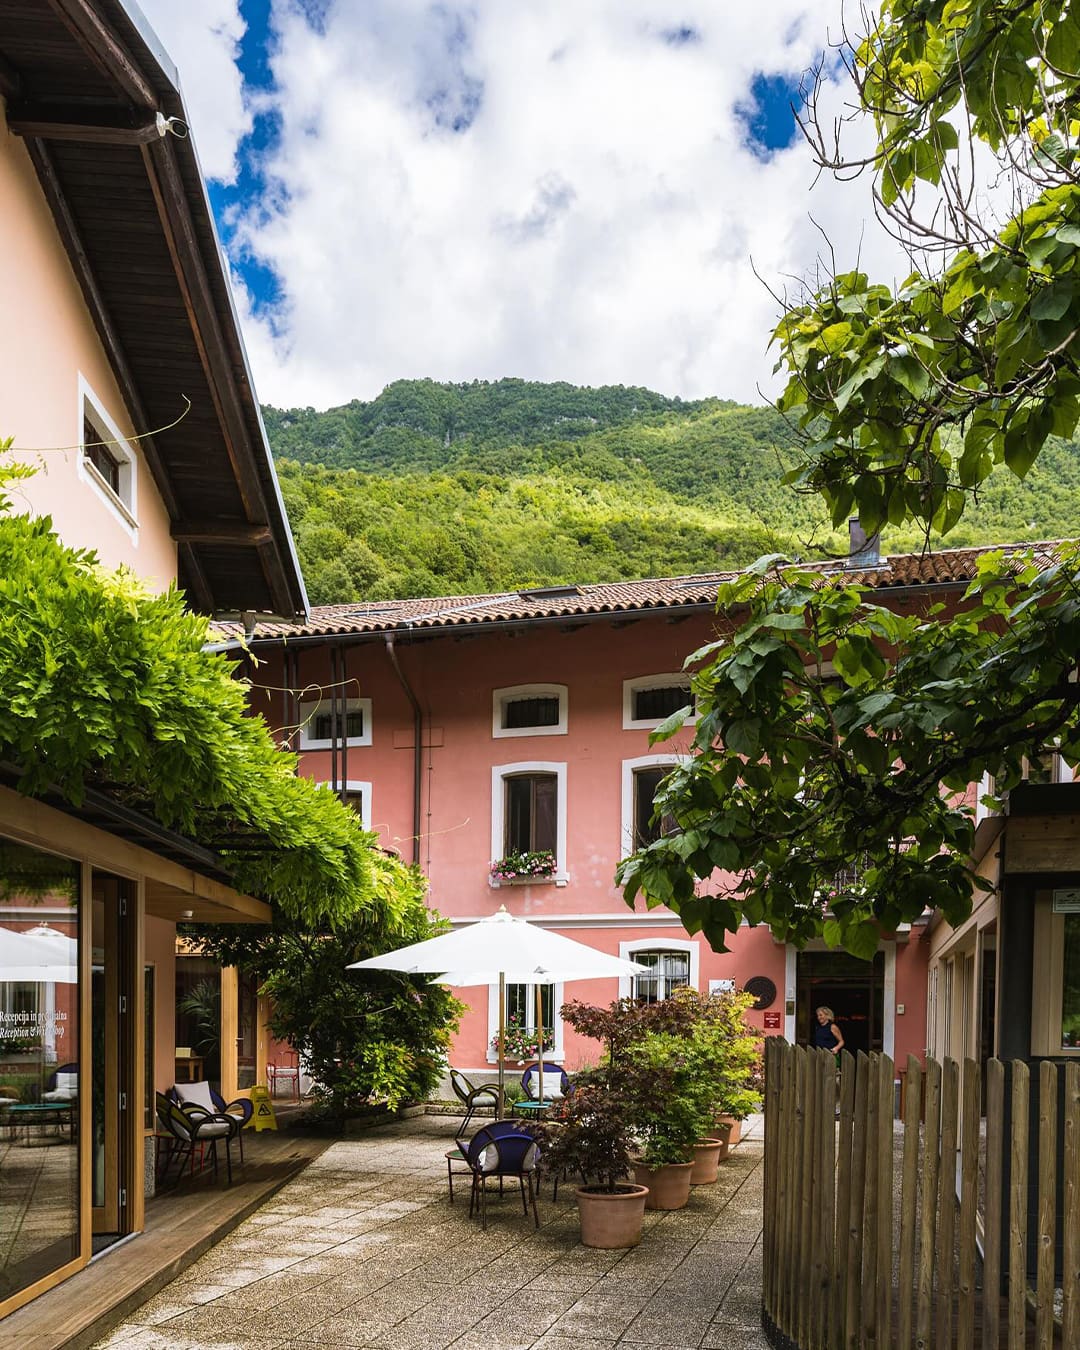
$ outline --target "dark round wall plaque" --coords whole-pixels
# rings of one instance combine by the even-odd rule
[[[753,1010],[763,1010],[771,1006],[775,1000],[777,992],[775,983],[766,976],[755,976],[747,980],[744,986],[744,992],[751,994],[754,998]]]

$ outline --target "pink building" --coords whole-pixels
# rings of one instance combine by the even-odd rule
[[[316,608],[306,625],[261,624],[254,637],[253,706],[302,753],[301,771],[345,793],[385,845],[416,861],[430,879],[432,904],[456,925],[489,914],[500,906],[600,949],[650,965],[654,973],[634,983],[604,980],[554,987],[544,1019],[555,1024],[554,1057],[573,1069],[598,1052],[561,1023],[557,1009],[568,997],[606,1003],[622,993],[661,998],[678,983],[702,990],[749,987],[760,999],[751,1019],[766,1033],[807,1040],[814,1006],[830,1004],[852,1048],[883,1049],[901,1062],[926,1048],[926,931],[921,925],[882,940],[872,964],[812,944],[800,952],[761,929],[742,928],[726,953],[717,953],[664,908],[630,910],[613,882],[616,863],[649,828],[653,790],[689,739],[650,748],[649,731],[690,698],[682,662],[714,634],[717,575],[483,595]],[[929,559],[898,557],[849,575],[904,606],[960,593],[978,551],[961,551]],[[496,1060],[490,1043],[498,1022],[497,989],[458,991],[471,1008],[454,1047],[454,1067],[487,1074]],[[553,851],[556,870],[540,881],[495,882],[489,872],[491,861],[518,849]],[[534,990],[511,988],[506,1009],[534,1024]]]

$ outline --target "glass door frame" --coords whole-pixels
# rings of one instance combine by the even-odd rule
[[[94,1139],[92,1122],[87,1132],[90,1151],[91,1233],[115,1234],[117,1239],[136,1231],[132,1225],[135,1192],[141,1189],[142,1166],[138,1166],[144,1132],[140,1072],[144,1055],[145,1017],[140,936],[138,883],[111,870],[92,868],[92,881],[116,884],[116,895],[103,900],[105,965],[104,1017],[105,1077],[104,1204],[93,1206]],[[92,984],[89,993],[91,1024],[93,1019]],[[91,917],[95,899],[91,892]],[[90,1062],[90,1074],[98,1067]]]

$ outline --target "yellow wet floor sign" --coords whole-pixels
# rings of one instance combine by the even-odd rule
[[[254,1108],[252,1122],[257,1132],[266,1129],[277,1130],[278,1126],[268,1089],[265,1085],[256,1085],[251,1088],[251,1098]]]

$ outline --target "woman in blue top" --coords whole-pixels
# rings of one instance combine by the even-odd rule
[[[816,1047],[824,1048],[838,1054],[844,1047],[844,1039],[834,1020],[834,1014],[832,1009],[826,1006],[821,1006],[816,1009],[816,1016],[818,1024],[813,1030],[813,1042]]]

